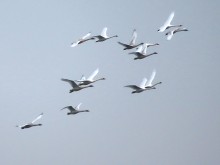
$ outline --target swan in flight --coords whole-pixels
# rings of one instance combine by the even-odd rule
[[[80,86],[76,84],[73,80],[63,79],[63,78],[60,80],[67,82],[71,85],[72,89],[70,89],[69,93],[73,93],[72,92],[81,90],[85,88],[92,87],[93,87],[93,85],[85,86]]]
[[[22,125],[18,126],[20,125],[15,126],[20,128],[23,129],[28,128],[36,126],[42,126],[42,124],[34,124],[36,121],[40,119],[43,115],[43,113],[40,114],[40,115],[35,118],[32,122]]]
[[[134,60],[141,59],[148,57],[155,54],[159,54],[156,52],[148,54],[147,53],[147,49],[149,46],[158,45],[156,44],[147,44],[146,42],[146,44],[139,46],[137,50],[134,52],[129,53],[129,54],[133,54],[137,57],[134,58]]]
[[[82,112],[89,112],[89,110],[79,110],[80,107],[82,103],[80,103],[74,108],[71,106],[67,106],[61,109],[61,110],[66,109],[68,109],[70,112],[67,113],[67,115],[71,115],[72,113],[72,115]]]
[[[143,78],[143,79],[139,86],[135,85],[128,85],[124,87],[128,87],[133,89],[135,90],[131,92],[133,93],[139,93],[145,91],[145,90],[156,89],[155,86],[162,83],[163,82],[159,82],[155,84],[152,84],[152,82],[156,74],[156,71],[154,70],[151,76],[149,81],[147,81],[147,78]]]
[[[171,40],[174,34],[178,32],[184,31],[188,31],[188,29],[184,28],[176,28],[172,30],[171,30],[165,34],[167,36],[167,40]]]
[[[101,80],[105,80],[105,78],[94,79],[94,77],[98,74],[99,70],[98,68],[86,79],[83,75],[82,78],[79,80],[75,80],[78,82],[79,82],[80,87],[82,85],[87,85],[95,82]]]
[[[172,25],[171,22],[172,21],[174,16],[174,12],[172,12],[169,16],[165,23],[164,22],[164,26],[163,24],[159,29],[158,32],[163,32],[167,29],[168,29],[172,27],[180,27],[183,25]]]
[[[119,37],[117,35],[111,36],[112,37],[107,36],[107,27],[103,28],[103,29],[100,35],[94,36],[92,37],[99,39],[95,42],[102,42],[106,40],[114,37]]]
[[[129,44],[125,44],[120,42],[117,43],[125,47],[124,50],[131,49],[132,49],[139,46],[143,44],[144,43],[136,44],[135,44],[137,36],[137,33],[135,28],[133,31],[132,38]]]
[[[94,40],[96,38],[92,37],[88,37],[91,35],[91,32],[88,33],[84,36],[76,41],[72,43],[71,42],[71,47],[75,47],[79,44],[83,43],[90,40]]]

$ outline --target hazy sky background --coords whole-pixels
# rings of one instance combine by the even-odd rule
[[[0,2],[0,74],[1,90],[0,95],[1,105],[0,125],[1,129],[0,146],[0,164],[9,165],[46,165],[50,164],[57,165],[162,165],[220,165],[220,116],[219,89],[220,79],[219,16],[220,1],[160,0],[151,1],[143,0],[132,1],[118,0],[105,1],[97,0],[92,1],[86,0],[77,1],[69,0],[60,1],[56,0],[13,0]],[[116,41],[128,42],[135,27],[138,34],[137,42],[158,42],[160,46],[149,48],[149,52],[158,51],[157,55],[141,60],[134,61],[132,55],[128,55],[129,50],[125,51]],[[69,94],[70,85],[62,82],[60,78],[79,79],[82,74],[90,75],[97,67],[100,71],[97,77],[105,77],[107,80],[94,83],[95,87]],[[176,11],[172,24],[182,24],[190,31],[176,34],[171,41],[167,41],[163,33],[158,33],[157,29],[163,24],[172,11]],[[100,34],[104,26],[108,27],[109,36],[117,34],[119,37],[100,43],[90,41],[72,49],[69,44],[90,31],[95,35]],[[131,94],[132,90],[123,86],[131,84],[139,84],[144,77],[149,78],[154,68],[157,72],[155,82],[160,81],[164,82],[155,89],[138,94]],[[83,113],[72,116],[66,116],[67,111],[58,111],[63,107],[69,105],[75,106],[82,101],[81,109],[89,109],[90,113]],[[31,121],[43,111],[44,117],[39,121],[44,126],[21,130],[14,126]]]

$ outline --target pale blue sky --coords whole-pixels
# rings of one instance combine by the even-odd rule
[[[0,164],[11,165],[45,165],[49,164],[58,165],[148,165],[220,165],[220,128],[219,93],[220,49],[217,45],[220,37],[219,30],[219,1],[165,1],[159,0],[151,1],[141,0],[130,2],[124,0],[103,1],[99,0],[91,1],[86,0],[78,1],[67,0],[63,1],[53,0],[44,1],[22,0],[0,1],[0,18],[1,22],[0,31],[0,79],[1,85],[0,89],[1,109],[0,123],[1,131]],[[137,42],[159,42],[160,46],[149,48],[149,52],[157,51],[158,55],[137,61],[117,44],[118,41],[129,42],[134,27],[138,34]],[[63,78],[79,79],[83,73],[87,76],[97,68],[101,71],[97,77],[106,77],[105,81],[97,82],[92,88],[69,94],[70,86],[59,79]],[[131,90],[122,86],[130,84],[139,84],[143,77],[149,78],[154,68],[158,71],[155,80],[164,82],[156,90],[148,91],[138,94],[131,94]],[[91,41],[74,48],[70,48],[70,43],[90,31],[95,35],[99,34],[104,26],[108,27],[108,34],[120,36],[102,43],[96,43]],[[176,34],[171,41],[167,41],[163,33],[158,33],[157,29],[162,25],[172,11],[175,11],[174,24],[182,24],[190,31]],[[23,130],[17,129],[15,125],[28,122],[44,111],[44,117],[39,121],[44,126]],[[73,116],[67,116],[65,111],[58,110],[68,105],[76,106],[81,101],[83,109],[89,109],[90,113],[84,113]]]

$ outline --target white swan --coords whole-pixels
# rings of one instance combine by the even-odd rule
[[[73,93],[72,92],[81,90],[85,88],[92,87],[93,87],[93,85],[85,86],[81,86],[77,85],[74,81],[67,79],[63,79],[63,78],[60,80],[67,82],[71,85],[72,89],[70,89],[69,93]]]
[[[43,113],[40,114],[40,115],[35,118],[32,122],[22,125],[18,126],[20,125],[15,126],[20,128],[23,129],[28,128],[36,126],[42,126],[42,124],[34,124],[36,121],[40,119],[43,115]]]
[[[94,36],[92,37],[99,39],[95,42],[102,42],[106,40],[114,37],[119,37],[117,35],[111,36],[112,37],[107,36],[107,27],[103,28],[103,29],[100,35]]]
[[[91,35],[91,32],[88,33],[84,36],[76,41],[72,43],[71,42],[71,47],[75,47],[79,44],[83,43],[89,40],[93,40],[96,38],[92,37],[88,37]]]
[[[139,46],[143,44],[144,43],[136,44],[135,44],[137,36],[137,33],[135,28],[133,31],[132,38],[129,44],[125,44],[120,42],[118,42],[119,44],[125,47],[124,50],[131,49],[132,49]]]
[[[129,53],[129,54],[133,54],[137,57],[134,58],[134,60],[141,59],[151,56],[155,54],[159,54],[156,52],[148,54],[147,53],[147,48],[150,46],[159,45],[157,43],[155,44],[150,44],[146,43],[138,47],[138,49],[134,52]]]
[[[176,28],[172,30],[171,30],[165,34],[167,36],[167,40],[171,40],[174,34],[178,32],[184,31],[188,31],[188,29],[184,28]]]
[[[124,87],[128,87],[133,89],[135,90],[131,92],[133,93],[139,93],[145,91],[145,90],[156,89],[155,86],[162,83],[163,82],[159,82],[155,84],[152,84],[152,82],[156,74],[156,71],[154,70],[149,81],[147,81],[147,78],[143,78],[143,79],[139,86],[135,85],[128,85]]]
[[[71,106],[67,106],[61,109],[61,110],[65,109],[69,109],[67,110],[71,111],[66,114],[69,115],[74,114],[72,115],[82,112],[89,112],[89,110],[79,110],[80,107],[82,103],[80,103],[74,108]]]
[[[172,21],[174,16],[174,12],[172,12],[169,16],[165,23],[164,22],[164,26],[163,24],[159,29],[158,32],[162,32],[166,30],[167,29],[171,28],[172,27],[180,27],[183,25],[172,25],[171,22]]]
[[[86,79],[83,75],[82,78],[79,80],[75,80],[80,83],[78,84],[81,85],[87,85],[95,82],[101,80],[105,80],[105,78],[94,79],[94,77],[98,74],[99,70],[98,68]]]

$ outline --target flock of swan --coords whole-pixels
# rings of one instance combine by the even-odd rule
[[[148,55],[147,51],[148,47],[160,45],[157,43],[152,44],[148,43],[140,43],[136,44],[137,33],[136,29],[134,29],[132,35],[132,37],[130,42],[126,44],[126,43],[119,42],[117,43],[124,47],[124,50],[127,50],[136,48],[136,51],[129,53],[130,54],[135,55],[135,56],[134,60],[141,59],[157,54],[157,52],[149,53]],[[92,83],[94,83],[100,80],[105,80],[105,78],[103,78],[95,79],[99,71],[99,67],[94,71],[93,71],[91,75],[86,78],[83,74],[80,80],[71,80],[62,78],[61,80],[68,83],[71,87],[71,88],[68,93],[79,91],[86,88],[93,87]],[[131,93],[139,93],[147,90],[156,89],[156,86],[162,83],[163,82],[158,82],[153,84],[153,81],[156,75],[156,70],[153,70],[153,71],[148,81],[148,79],[144,77],[140,84],[138,85],[127,85],[123,87],[127,87],[133,90]],[[169,29],[172,29],[165,33],[167,40],[171,40],[174,34],[178,32],[184,31],[188,31],[188,29],[182,27],[182,25],[172,25],[171,23],[174,17],[174,12],[173,12],[169,15],[168,19],[165,22],[158,30],[158,32],[163,32]],[[75,47],[80,44],[84,43],[91,40],[97,40],[94,42],[102,42],[115,37],[119,36],[115,35],[109,37],[107,34],[107,27],[106,27],[102,30],[101,34],[95,36],[91,36],[91,32],[88,33],[84,36],[80,38],[76,41],[72,43],[71,42],[71,47]],[[74,115],[81,112],[89,112],[89,110],[80,110],[80,107],[82,103],[79,103],[76,107],[68,106],[65,107],[60,110],[62,110],[66,109],[70,111],[66,114],[69,115]],[[23,125],[19,125],[15,126],[18,127],[22,129],[28,128],[36,126],[42,126],[42,124],[35,124],[35,122],[42,118],[43,114],[42,112],[41,114],[36,117],[32,122]]]

